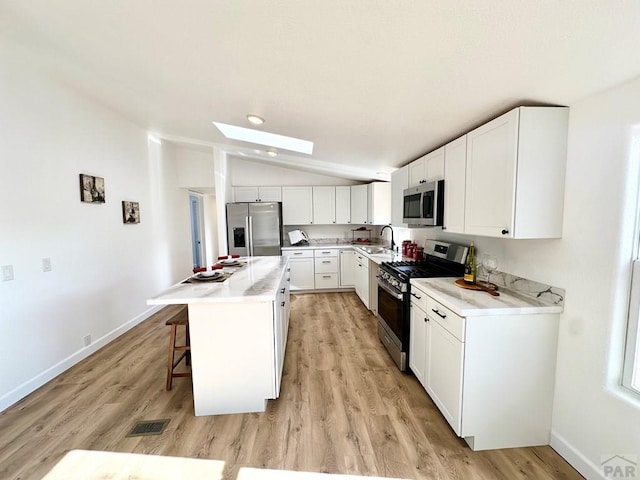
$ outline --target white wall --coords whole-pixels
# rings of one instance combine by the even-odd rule
[[[144,130],[66,87],[55,83],[52,75],[27,54],[5,45],[0,51],[0,172],[0,265],[13,265],[16,280],[0,283],[0,411],[10,405],[141,320],[152,311],[146,305],[146,299],[188,274],[191,263],[187,193],[176,187],[177,172],[174,162],[164,154],[161,145],[149,141]],[[106,204],[80,203],[79,179],[80,172],[105,177]],[[140,202],[141,224],[122,224],[121,200],[131,200]],[[51,257],[52,271],[43,274],[40,262],[43,257]],[[84,335],[91,335],[93,343],[86,349],[83,342]]]
[[[356,182],[336,177],[329,176],[306,172],[264,163],[257,161],[240,159],[236,157],[229,157],[229,168],[231,177],[231,185],[236,186],[267,186],[290,185],[351,185],[359,182]]]
[[[602,461],[614,455],[633,455],[640,461],[640,403],[619,386],[625,332],[631,261],[636,240],[635,225],[639,182],[640,148],[635,144],[640,143],[640,79],[571,105],[563,238],[555,240],[507,240],[446,234],[434,229],[416,229],[399,231],[421,241],[425,238],[437,238],[467,244],[474,239],[479,252],[493,252],[500,258],[500,270],[567,289],[566,302],[560,325],[556,390],[554,405],[552,446],[588,478],[602,478]]]

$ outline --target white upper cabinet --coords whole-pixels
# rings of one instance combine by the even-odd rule
[[[420,158],[409,164],[409,188],[420,184],[436,180],[440,180],[444,178],[444,147],[441,147],[436,150]]]
[[[335,186],[335,224],[347,224],[351,223],[351,186]]]
[[[283,225],[307,225],[313,223],[313,192],[312,187],[290,187],[286,186],[282,188],[282,203]]]
[[[373,225],[388,225],[391,221],[391,186],[389,182],[373,182],[367,185],[367,223]]]
[[[467,134],[467,144],[464,233],[509,238],[560,238],[562,233],[562,225],[568,122],[568,107],[519,107],[472,131]]]
[[[282,188],[279,186],[266,186],[262,187],[234,187],[233,189],[235,202],[278,202],[282,201]]]
[[[403,222],[403,215],[404,201],[403,192],[408,186],[409,165],[403,167],[392,172],[391,177],[391,225],[406,228],[407,224]]]
[[[315,186],[313,189],[313,224],[336,224],[336,187],[332,186]]]
[[[351,224],[368,224],[367,209],[367,184],[361,185],[354,185],[350,187],[351,189]]]
[[[467,136],[465,135],[444,146],[444,172],[445,188],[444,221],[443,230],[452,233],[464,233],[466,169],[467,141]]]

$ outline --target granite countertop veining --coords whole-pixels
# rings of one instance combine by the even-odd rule
[[[499,290],[500,296],[495,297],[483,291],[464,289],[455,285],[455,278],[424,278],[420,279],[411,279],[411,284],[427,292],[430,297],[447,307],[457,314],[464,317],[521,314],[542,314],[561,313],[563,309],[562,305],[555,304],[529,298],[516,292],[502,288]]]
[[[366,248],[373,248],[380,247],[389,248],[388,243],[350,243],[316,243],[312,240],[309,245],[295,246],[282,246],[283,251],[303,249],[316,250],[334,248],[353,248],[363,255],[377,264],[384,262],[388,262],[406,260],[411,260],[409,257],[403,257],[400,253],[393,254],[389,253],[379,254],[372,254],[365,251]]]
[[[221,271],[233,274],[223,282],[206,282],[178,283],[146,301],[148,305],[158,305],[200,303],[243,302],[259,302],[275,300],[283,273],[288,264],[288,258],[279,256],[263,256],[261,257],[245,257],[238,259],[245,264],[239,267],[224,267]]]

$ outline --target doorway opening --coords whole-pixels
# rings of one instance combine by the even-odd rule
[[[204,261],[203,238],[204,224],[203,207],[202,196],[191,193],[189,195],[190,210],[191,230],[192,248],[193,266],[194,268],[202,266]]]

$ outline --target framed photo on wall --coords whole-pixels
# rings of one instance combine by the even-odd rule
[[[88,203],[105,203],[105,183],[104,178],[83,174],[79,174],[80,182],[81,201]]]
[[[135,224],[140,223],[140,219],[139,202],[122,201],[122,205],[123,223],[128,224]]]

